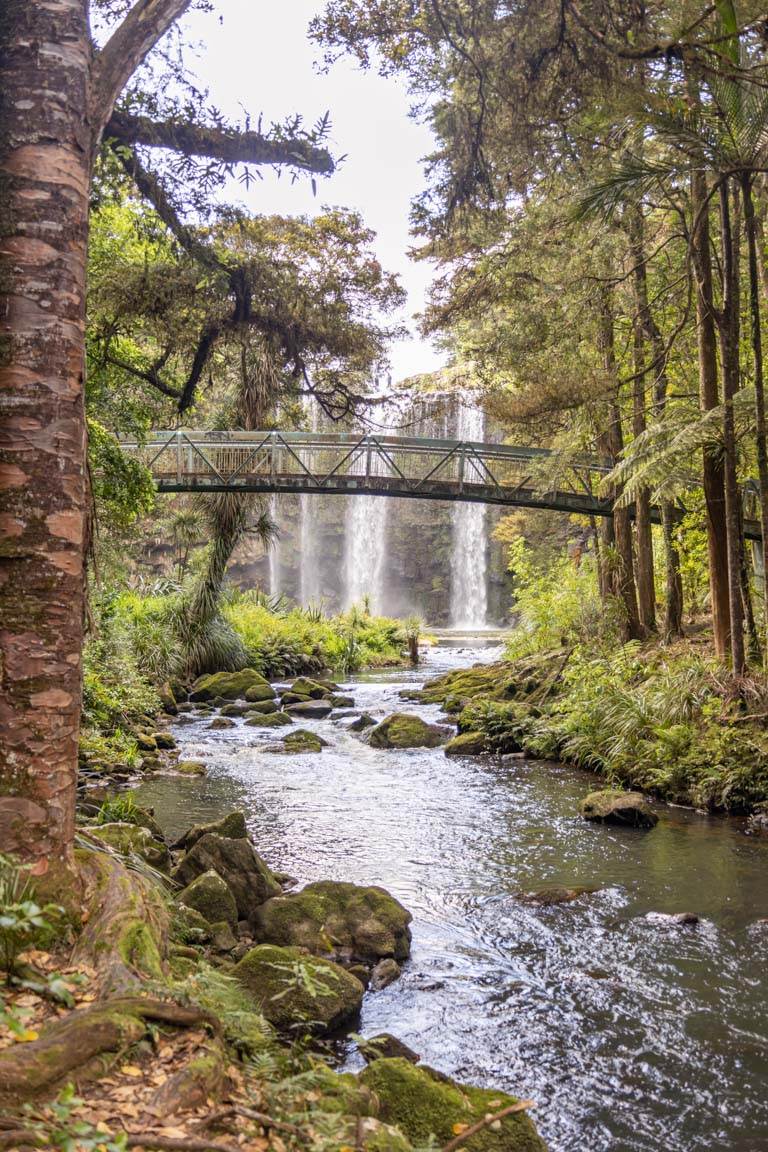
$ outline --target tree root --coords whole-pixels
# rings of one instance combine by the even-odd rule
[[[454,1152],[476,1134],[484,1129],[510,1115],[523,1112],[535,1107],[535,1102],[530,1100],[524,1100],[508,1106],[494,1114],[487,1115],[477,1122],[467,1128],[451,1140],[442,1148],[441,1152]]]
[[[207,1045],[192,1056],[185,1066],[171,1076],[153,1095],[147,1109],[152,1114],[158,1116],[169,1116],[203,1106],[209,1098],[220,1094],[226,1079],[226,1056],[222,1043],[217,1041]]]

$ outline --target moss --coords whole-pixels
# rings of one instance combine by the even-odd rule
[[[222,716],[215,717],[207,726],[210,730],[220,730],[231,729],[236,726],[234,720],[228,717]]]
[[[273,714],[278,712],[278,703],[274,700],[264,700],[266,701],[248,703],[247,707],[246,716]]]
[[[656,825],[658,818],[648,805],[642,793],[608,789],[591,793],[580,803],[579,810],[585,820],[650,828]]]
[[[294,694],[307,698],[320,699],[324,698],[330,691],[328,687],[318,681],[305,677],[300,677],[292,683],[290,691]]]
[[[274,1026],[284,1031],[300,1029],[316,1032],[332,1031],[357,1013],[361,1005],[364,990],[362,984],[344,969],[331,961],[306,955],[300,949],[262,944],[250,950],[234,968],[233,975],[247,990],[255,1005]]]
[[[179,902],[199,912],[210,925],[224,920],[233,928],[237,922],[237,908],[233,895],[224,880],[214,870],[209,870],[198,877],[183,889],[178,898]]]
[[[178,762],[175,766],[175,771],[183,775],[204,776],[206,773],[206,765],[198,761],[190,761],[184,760]]]
[[[490,1113],[494,1113],[515,1102],[515,1098],[495,1090],[463,1086],[424,1066],[418,1067],[402,1058],[376,1060],[362,1072],[359,1080],[375,1092],[380,1104],[380,1119],[396,1126],[415,1144],[423,1145],[434,1139],[443,1146],[456,1135],[454,1125],[471,1125]],[[504,1118],[496,1129],[485,1127],[463,1145],[467,1152],[545,1152],[545,1146],[529,1116],[523,1113]]]
[[[155,838],[149,829],[137,824],[124,822],[114,822],[95,826],[90,829],[90,834],[94,837],[123,855],[134,855],[144,860],[153,867],[165,873],[170,870],[171,859],[166,845]]]
[[[209,870],[215,871],[228,886],[235,900],[239,918],[251,918],[262,903],[281,892],[281,887],[266,864],[257,854],[247,839],[232,839],[206,832],[192,847],[173,873],[173,878],[185,886]]]
[[[441,726],[428,724],[418,716],[405,713],[395,713],[371,729],[367,739],[372,746],[378,748],[401,748],[436,747],[450,739],[450,730]]]
[[[212,834],[231,839],[247,838],[247,830],[244,813],[240,810],[235,810],[216,821],[191,827],[171,845],[172,848],[189,850],[200,839],[207,834]]]
[[[328,954],[337,949],[351,949],[354,955],[362,959],[373,960],[391,956],[398,960],[406,959],[410,951],[410,913],[393,897],[383,889],[333,881],[321,881],[307,886],[297,894],[276,897],[266,903],[256,912],[257,939],[277,944],[304,947],[317,954]]]
[[[127,966],[146,978],[163,979],[163,965],[158,946],[156,935],[150,924],[142,921],[131,921],[121,931],[118,941],[118,951],[121,958]]]
[[[448,742],[444,750],[446,755],[450,756],[457,755],[476,755],[485,751],[487,746],[484,734],[479,732],[465,732],[458,735]]]
[[[315,733],[305,729],[298,729],[284,737],[284,745],[286,750],[293,753],[314,753],[321,752],[323,747],[327,746],[327,742]]]
[[[254,684],[245,691],[245,700],[253,703],[273,701],[277,693],[268,683],[258,684]]]
[[[244,723],[248,726],[267,728],[274,728],[284,726],[290,726],[293,722],[290,717],[283,712],[276,712],[267,714],[258,714],[250,715]]]
[[[249,689],[254,688],[268,689],[273,697],[274,692],[265,678],[255,670],[246,668],[238,672],[230,673],[225,672],[215,673],[200,677],[194,684],[190,696],[191,701],[205,701],[220,697],[224,699],[236,699],[244,697]],[[257,698],[263,699],[268,698],[263,695]]]

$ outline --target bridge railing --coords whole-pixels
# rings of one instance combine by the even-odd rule
[[[154,433],[144,442],[123,440],[123,448],[142,461],[163,485],[247,487],[275,484],[281,479],[294,478],[320,490],[331,489],[343,476],[346,487],[375,487],[383,482],[395,482],[417,491],[421,486],[449,486],[453,488],[504,489],[521,485],[550,488],[553,480],[545,474],[553,458],[547,450],[462,441],[354,433],[280,432],[220,432],[180,430]],[[555,485],[591,495],[609,465],[585,458],[562,469]]]

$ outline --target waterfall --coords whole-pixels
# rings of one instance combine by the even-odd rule
[[[382,608],[384,564],[385,559],[387,518],[389,498],[380,496],[357,496],[350,498],[345,543],[345,605],[349,607],[359,602],[367,595],[372,612],[380,612]]]
[[[269,574],[269,591],[272,598],[280,595],[280,538],[276,536],[272,541],[268,550]],[[279,521],[278,502],[277,494],[272,494],[269,499],[269,517],[276,525]]]
[[[487,609],[486,507],[482,504],[456,503],[453,513],[451,576],[451,625],[462,628],[485,628]],[[484,413],[479,407],[460,404],[456,427],[456,439],[470,441],[482,441],[484,436]],[[480,478],[475,465],[465,461],[465,479],[472,481]]]
[[[299,599],[302,606],[319,602],[321,595],[320,568],[320,557],[316,531],[318,504],[319,497],[302,493],[299,499],[300,532],[299,547]],[[319,408],[313,396],[309,397],[306,406],[310,432],[317,432],[319,428]],[[311,453],[304,462],[311,468]]]

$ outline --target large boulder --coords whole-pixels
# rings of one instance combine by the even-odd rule
[[[245,692],[245,700],[251,703],[267,702],[275,699],[276,693],[269,683],[264,682],[251,685]]]
[[[483,733],[475,731],[467,731],[457,735],[446,744],[444,751],[446,756],[465,755],[478,755],[487,750],[487,740]]]
[[[303,947],[315,954],[340,954],[374,963],[387,956],[401,961],[409,955],[411,935],[409,927],[412,915],[393,897],[381,887],[362,887],[347,882],[321,881],[306,886],[300,893],[273,898],[259,908],[255,920],[255,932],[258,940],[281,945]]]
[[[331,682],[327,681],[323,683],[307,677],[300,677],[292,683],[290,690],[294,694],[315,699],[323,699],[332,689],[328,687]]]
[[[129,856],[133,855],[143,860],[158,871],[169,872],[171,863],[170,854],[166,845],[154,837],[149,829],[134,823],[112,822],[89,828],[90,834],[122,855]]]
[[[451,730],[444,726],[427,723],[418,716],[405,713],[395,713],[388,717],[371,729],[368,735],[368,741],[372,747],[389,749],[398,748],[436,747],[447,742],[452,734]]]
[[[291,725],[293,722],[290,717],[283,712],[275,712],[264,714],[259,712],[251,714],[245,721],[245,726],[268,728],[272,728]]]
[[[653,828],[659,819],[649,806],[644,795],[638,792],[628,792],[612,789],[608,789],[590,793],[581,803],[579,807],[580,813],[584,820],[644,828]]]
[[[311,699],[310,700],[302,701],[295,703],[291,703],[286,706],[285,710],[289,715],[312,719],[322,719],[328,716],[332,710],[332,706],[328,701]]]
[[[238,809],[216,821],[191,827],[176,840],[170,847],[174,850],[188,850],[205,835],[212,834],[231,839],[241,839],[247,837],[247,830],[244,813]]]
[[[238,672],[220,672],[202,676],[196,680],[190,693],[190,699],[194,701],[203,701],[212,700],[218,697],[228,701],[245,697],[249,689],[259,687],[264,691],[268,689],[270,696],[274,696],[274,691],[264,677],[253,669],[246,668]],[[263,695],[259,699],[269,698]]]
[[[208,832],[197,841],[174,871],[173,878],[185,886],[207,871],[213,870],[226,882],[235,900],[239,919],[252,919],[257,907],[278,894],[282,889],[265,862],[259,857],[247,839],[231,839]]]
[[[278,712],[279,706],[275,699],[270,699],[254,702],[248,702],[245,706],[247,716],[271,714]]]
[[[178,896],[178,901],[187,907],[199,912],[209,924],[215,924],[225,920],[232,928],[237,924],[238,912],[234,897],[225,881],[212,869],[195,878]]]
[[[232,975],[246,988],[256,1007],[273,1026],[285,1031],[298,1030],[324,1033],[332,1031],[358,1013],[362,1002],[364,989],[360,981],[332,961],[308,955],[297,948],[263,944],[249,950],[232,971]]]
[[[461,1131],[515,1103],[516,1099],[498,1090],[461,1085],[426,1066],[417,1066],[403,1058],[373,1060],[361,1073],[360,1081],[374,1092],[380,1104],[379,1118],[386,1123],[396,1125],[415,1146],[422,1147],[435,1142],[438,1147],[447,1145]],[[529,1116],[523,1110],[484,1127],[461,1144],[467,1152],[546,1152],[546,1147]]]

